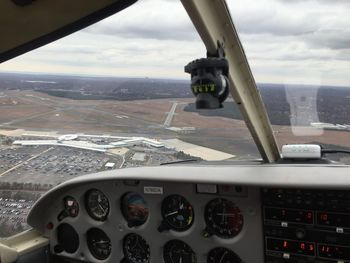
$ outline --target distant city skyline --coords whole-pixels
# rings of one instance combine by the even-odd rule
[[[43,47],[1,64],[0,72],[21,72],[126,77],[141,77],[179,79],[189,79],[188,75],[183,72],[184,66],[191,60],[205,56],[206,50],[180,1],[170,0],[142,0],[125,10],[90,27]],[[289,1],[277,0],[227,0],[236,27],[238,31],[252,69],[255,78],[258,83],[305,84],[350,86],[350,18],[347,14],[350,9],[350,2],[343,0],[328,1],[322,0]]]

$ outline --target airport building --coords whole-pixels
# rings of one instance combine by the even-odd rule
[[[63,135],[59,136],[57,140],[17,140],[13,142],[14,145],[31,146],[39,145],[40,146],[46,145],[49,146],[61,146],[70,147],[101,152],[105,152],[110,149],[126,147],[134,146],[139,145],[147,145],[158,148],[164,147],[164,144],[156,140],[143,137],[124,137],[115,142],[112,142],[108,144],[98,144],[86,141],[82,141],[78,140],[81,135]],[[98,137],[103,138],[103,135]],[[110,137],[105,136],[110,140]]]

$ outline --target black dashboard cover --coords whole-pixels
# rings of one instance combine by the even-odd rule
[[[126,8],[135,3],[138,0],[77,0],[73,1],[69,0],[51,1],[38,0],[32,1],[8,1],[0,1],[0,63],[8,60],[73,33],[93,24]]]

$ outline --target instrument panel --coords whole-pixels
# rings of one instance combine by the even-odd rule
[[[265,252],[265,263],[301,262],[336,263],[350,262],[350,195],[349,191],[298,189],[263,189],[262,192]]]
[[[28,224],[49,240],[51,257],[58,258],[58,262],[124,262],[195,262],[220,263],[231,262],[254,263],[258,262],[273,263],[305,263],[309,262],[326,263],[350,263],[350,183],[348,183],[350,168],[343,166],[318,166],[240,165],[227,167],[205,166],[158,167],[126,169],[115,172],[106,172],[79,177],[61,184],[44,195],[33,207],[27,219]]]
[[[257,242],[257,236],[262,237],[261,210],[259,201],[260,193],[259,188],[251,188],[235,185],[176,183],[149,181],[116,181],[110,182],[103,182],[84,185],[62,193],[52,205],[48,214],[46,232],[50,240],[51,253],[56,256],[86,262],[112,262],[135,263],[161,262],[170,263],[194,263],[198,262],[225,263],[258,262],[263,256],[262,246],[258,246],[254,249],[254,253],[249,253],[246,248]],[[263,240],[258,240],[261,245]]]

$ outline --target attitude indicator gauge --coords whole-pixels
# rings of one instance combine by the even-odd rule
[[[130,192],[125,194],[122,198],[121,203],[121,207],[122,213],[127,222],[129,227],[134,227],[143,225],[147,220],[148,219],[149,211],[148,205],[144,198],[140,195],[136,193],[135,193]]]

